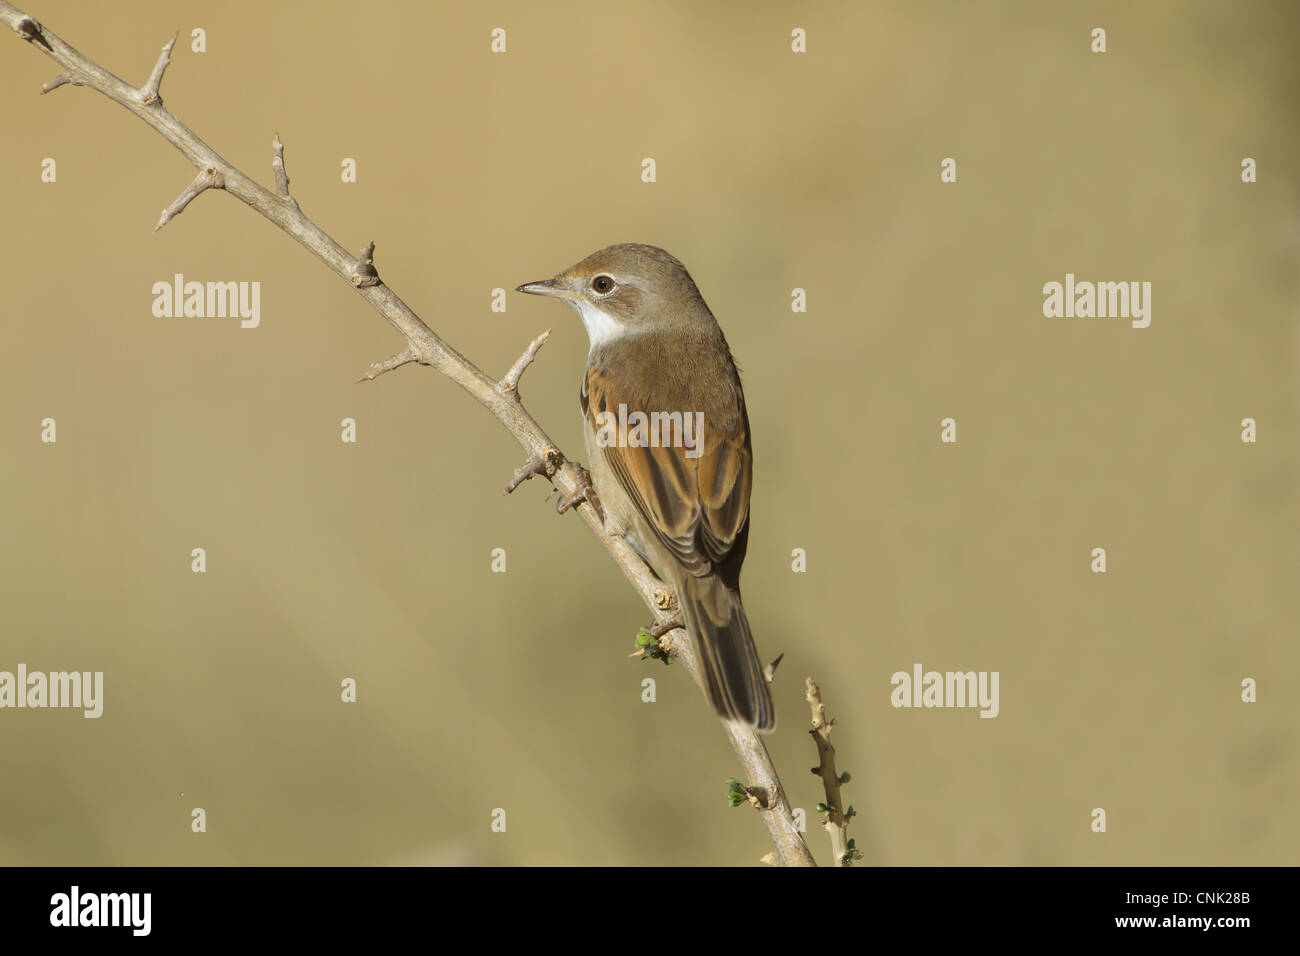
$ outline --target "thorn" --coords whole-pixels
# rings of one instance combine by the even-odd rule
[[[384,373],[412,362],[421,362],[420,358],[413,348],[409,347],[383,361],[372,364],[365,374],[358,379],[357,383],[373,380]]]
[[[765,680],[769,683],[773,681],[776,670],[785,655],[783,653],[767,665],[764,671]]]
[[[179,35],[177,32],[162,48],[161,53],[146,84],[140,91],[140,102],[146,105],[154,103],[161,104],[160,86],[164,73],[170,62],[170,55]]]
[[[64,71],[44,85],[40,91],[42,95],[50,92],[64,85],[70,84],[74,82],[69,71]]]
[[[285,199],[290,199],[289,188],[290,182],[284,162],[284,147],[277,130],[273,140],[273,158],[272,163],[276,184],[276,191],[279,196]]]

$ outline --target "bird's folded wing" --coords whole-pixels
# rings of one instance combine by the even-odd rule
[[[660,542],[694,575],[708,574],[727,559],[747,524],[752,468],[752,457],[744,412],[722,423],[706,421],[692,458],[681,445],[639,447],[617,442],[604,445],[603,453],[617,479]],[[589,428],[599,432],[597,415],[625,404],[629,411],[678,411],[659,407],[642,396],[614,394],[612,381],[594,365],[589,367],[580,395]]]

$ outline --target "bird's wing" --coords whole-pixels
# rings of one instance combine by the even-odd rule
[[[744,408],[724,422],[705,420],[697,457],[690,457],[682,445],[641,447],[615,443],[604,445],[603,453],[617,479],[658,539],[692,575],[708,574],[718,566],[734,564],[737,574],[747,538],[748,511],[752,474],[752,456]],[[579,395],[588,426],[598,433],[600,412],[616,413],[621,403],[630,411],[676,411],[644,396],[618,394],[615,383],[595,363],[589,367]]]

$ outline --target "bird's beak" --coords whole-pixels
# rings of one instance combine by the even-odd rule
[[[563,299],[573,298],[573,294],[566,285],[557,279],[553,278],[526,283],[518,287],[516,291],[529,294],[540,295]]]

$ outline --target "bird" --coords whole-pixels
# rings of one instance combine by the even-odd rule
[[[767,733],[777,724],[773,701],[740,594],[739,579],[749,539],[753,455],[747,410],[740,375],[721,329],[684,264],[661,247],[626,242],[603,248],[549,279],[525,283],[515,291],[554,298],[571,306],[582,320],[589,338],[588,362],[579,391],[589,469],[587,497],[596,503],[606,534],[623,537],[662,580],[675,588],[683,626],[698,650],[704,695],[720,718]]]

